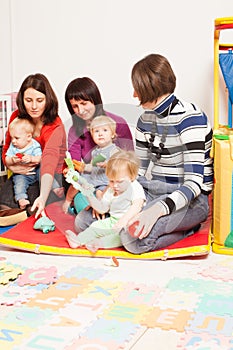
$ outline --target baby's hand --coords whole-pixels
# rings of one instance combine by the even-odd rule
[[[64,168],[63,170],[63,174],[65,178],[69,170],[68,166],[67,168]]]
[[[32,159],[31,156],[32,155],[26,155],[28,154],[22,156],[22,162],[25,163],[30,163]]]
[[[123,228],[127,226],[127,221],[123,219],[123,220],[120,219],[119,221],[114,224],[113,228],[116,232],[120,232]]]
[[[96,166],[102,168],[106,168],[107,162],[108,161],[103,161],[105,162],[100,162],[96,163]]]
[[[71,202],[70,202],[66,200],[65,200],[62,206],[62,209],[65,214],[69,213],[68,212],[68,210],[70,206]]]

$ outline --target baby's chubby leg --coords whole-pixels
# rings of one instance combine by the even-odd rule
[[[65,233],[66,238],[70,247],[73,249],[75,249],[79,247],[84,246],[84,244],[81,243],[78,238],[78,235],[74,233],[74,232],[70,230],[66,230]],[[93,253],[95,253],[99,248],[98,240],[92,240],[86,244],[86,248]]]
[[[93,223],[90,227],[83,231],[77,234],[70,230],[66,230],[65,233],[66,238],[71,248],[75,248],[74,249],[79,247],[88,245],[90,243],[92,244],[97,238],[98,240],[98,234],[96,234],[96,231],[94,226]],[[95,223],[98,227],[98,222],[96,222]]]

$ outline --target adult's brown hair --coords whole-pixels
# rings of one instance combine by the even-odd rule
[[[25,107],[24,102],[24,93],[28,88],[32,88],[40,92],[45,95],[46,99],[45,109],[43,117],[43,123],[48,124],[52,123],[58,115],[58,101],[56,96],[48,80],[44,75],[40,73],[36,73],[26,77],[21,86],[17,95],[16,103],[17,103],[20,118],[26,118],[24,117],[31,118],[28,114]]]
[[[170,94],[174,92],[176,85],[176,77],[169,62],[164,56],[157,54],[150,54],[136,63],[133,67],[131,76],[133,87],[139,99],[141,105],[142,105],[148,102],[156,102],[158,98],[166,94]]]

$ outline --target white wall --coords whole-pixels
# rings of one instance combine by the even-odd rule
[[[12,50],[12,44],[11,37],[12,39],[11,22],[10,24],[11,18],[11,11],[10,6],[11,4],[9,0],[0,0],[0,93],[8,92],[12,91],[13,84],[12,77]]]
[[[131,71],[133,64],[146,55],[153,52],[165,55],[171,63],[177,76],[177,96],[196,103],[213,119],[213,47],[214,19],[220,17],[233,17],[233,6],[231,0],[197,0],[193,1],[181,0],[143,0],[84,0],[0,0],[0,33],[1,43],[6,50],[0,57],[0,93],[18,90],[24,78],[29,74],[39,72],[44,73],[49,79],[58,96],[60,103],[60,114],[64,121],[70,119],[64,101],[64,94],[67,84],[76,77],[89,76],[96,82],[99,87],[108,110],[123,113],[130,123],[135,123],[140,111],[136,106],[137,102],[132,96],[132,88],[130,78]],[[224,96],[224,82],[222,88]],[[233,31],[231,37],[233,43]]]

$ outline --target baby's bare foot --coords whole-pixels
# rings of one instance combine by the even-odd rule
[[[92,241],[86,244],[86,248],[92,253],[96,253],[100,247],[99,244],[99,242],[97,241]]]
[[[27,205],[31,204],[30,203],[29,200],[24,198],[25,199],[21,199],[18,201],[20,208],[21,209],[25,209]]]
[[[81,246],[80,245],[80,244],[77,238],[77,236],[74,232],[70,230],[66,230],[65,233],[66,238],[70,247],[74,249],[75,249]]]

